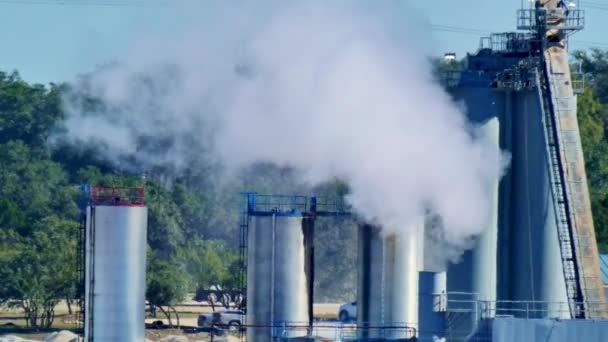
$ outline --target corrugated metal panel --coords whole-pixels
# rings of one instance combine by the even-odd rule
[[[522,341],[535,342],[570,342],[574,341],[597,342],[608,341],[608,321],[578,320],[550,320],[532,319],[528,320],[524,319],[506,318],[494,320],[492,326],[492,342],[518,342]]]

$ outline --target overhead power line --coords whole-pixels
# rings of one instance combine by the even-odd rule
[[[0,0],[0,4],[27,5],[36,5],[59,6],[91,6],[114,7],[155,7],[168,5],[168,3],[164,1],[144,1],[134,0],[128,1],[106,0],[95,1],[77,0]]]
[[[156,1],[146,0],[78,0],[0,0],[0,4],[39,5],[76,6],[93,6],[116,7],[143,7],[166,6],[168,2],[161,0]],[[489,35],[494,30],[448,25],[436,25],[434,24],[430,26],[432,31],[456,34],[460,34],[480,37],[485,35]],[[573,45],[590,48],[608,49],[608,42],[601,42],[581,40],[572,40],[569,42]],[[591,1],[581,1],[581,5],[587,8],[604,11],[608,11],[608,3],[603,3]]]
[[[489,34],[491,32],[490,30],[486,30],[474,28],[469,28],[456,26],[442,25],[431,25],[431,29],[434,31],[448,32],[455,33],[459,33],[477,35]]]

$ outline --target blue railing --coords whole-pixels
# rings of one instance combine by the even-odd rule
[[[245,197],[246,209],[243,211],[250,216],[266,216],[270,215],[285,216],[303,216],[307,215],[314,216],[327,216],[350,215],[351,211],[350,208],[343,199],[339,198],[325,197],[311,197],[296,195],[270,195],[260,194],[253,192],[243,193]]]

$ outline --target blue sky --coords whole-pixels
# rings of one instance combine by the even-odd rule
[[[128,49],[128,44],[141,30],[151,35],[158,34],[178,26],[182,19],[174,12],[168,10],[161,0],[0,0],[0,71],[17,69],[26,80],[39,82],[63,81],[72,79],[77,73],[86,71],[103,62],[119,59],[120,55]],[[435,25],[466,28],[466,32],[449,28],[433,32],[433,50],[439,53],[450,51],[462,55],[468,51],[472,52],[477,48],[480,34],[476,31],[489,31],[500,32],[513,30],[515,25],[515,11],[521,6],[521,0],[440,0],[436,1],[420,0],[401,0],[409,3],[418,9],[423,19]],[[573,48],[584,48],[594,45],[608,47],[608,38],[603,34],[608,28],[608,0],[597,0],[590,3],[592,8],[587,8],[587,29],[573,37]],[[202,0],[163,0],[168,1],[206,1]],[[54,1],[62,4],[50,4]],[[68,4],[73,1],[80,4]]]

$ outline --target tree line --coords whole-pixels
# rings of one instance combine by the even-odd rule
[[[142,171],[124,170],[103,157],[95,143],[77,144],[61,138],[66,115],[62,105],[62,96],[72,92],[68,84],[31,84],[23,80],[17,72],[0,72],[0,304],[12,304],[24,309],[28,327],[50,327],[54,321],[56,304],[65,300],[71,314],[82,291],[78,272],[79,252],[78,238],[82,214],[80,184],[145,188],[145,201],[148,208],[147,261],[147,299],[153,310],[177,304],[198,290],[216,287],[239,291],[241,266],[239,258],[239,207],[242,199],[238,192],[253,190],[271,193],[293,193],[300,190],[291,169],[262,164],[253,166],[231,184],[219,188],[214,184],[215,172],[199,160],[191,160],[187,169],[178,172],[165,165]],[[354,235],[349,229],[349,223],[328,220],[319,222],[317,263],[324,265],[318,268],[318,288],[326,291],[317,291],[318,298],[354,296],[354,278],[350,266],[355,261]],[[337,195],[346,193],[347,187],[336,180],[314,189],[319,195]],[[146,138],[141,140],[149,152],[163,143]],[[331,283],[336,274],[347,281],[342,284]],[[325,263],[330,258],[338,262]]]
[[[78,240],[81,214],[79,184],[92,184],[106,186],[145,186],[146,204],[149,208],[147,279],[147,300],[154,305],[172,305],[186,298],[186,294],[198,288],[206,288],[215,285],[231,288],[237,288],[238,251],[230,243],[234,229],[225,232],[224,226],[236,224],[236,213],[229,210],[223,211],[224,217],[213,216],[222,223],[216,225],[207,214],[213,207],[211,195],[188,183],[192,181],[186,177],[175,179],[169,187],[157,181],[121,171],[99,158],[94,148],[86,149],[66,143],[51,144],[50,140],[65,119],[61,104],[61,97],[67,86],[52,84],[48,86],[27,83],[16,73],[0,72],[0,304],[9,302],[24,309],[29,327],[50,327],[54,320],[54,309],[61,299],[68,303],[70,312],[80,293],[78,268],[79,252]]]

